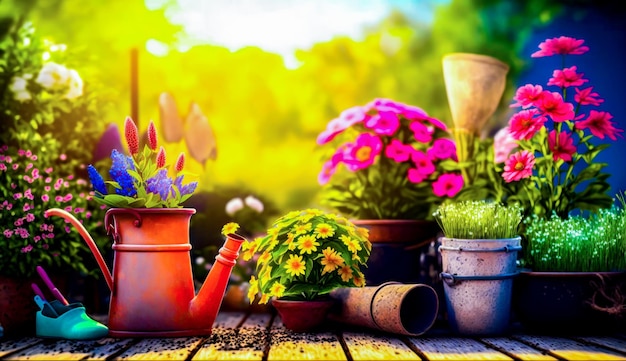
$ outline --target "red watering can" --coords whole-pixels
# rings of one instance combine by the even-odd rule
[[[112,234],[114,255],[112,275],[97,246],[82,224],[68,212],[55,208],[45,211],[46,216],[59,216],[70,222],[82,236],[94,255],[111,291],[108,324],[110,337],[171,337],[209,335],[223,298],[232,269],[236,262],[241,244],[245,239],[235,234],[228,235],[206,280],[196,295],[191,267],[189,233],[190,219],[196,210],[187,208],[112,208],[107,211],[104,223],[108,233]]]

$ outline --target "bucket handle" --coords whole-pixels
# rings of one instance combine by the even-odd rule
[[[466,276],[462,276],[445,272],[441,272],[440,276],[449,286],[453,286],[461,281],[466,280],[475,280],[479,281],[494,280],[499,280],[511,278],[518,276],[519,272],[499,274],[500,275],[486,275]]]
[[[105,227],[107,235],[111,235],[115,244],[120,242],[120,236],[117,230],[114,217],[110,217],[116,214],[131,213],[135,218],[133,224],[135,227],[140,228],[142,224],[142,219],[140,213],[132,209],[128,208],[111,208],[106,212],[104,220]]]
[[[439,250],[453,251],[464,252],[507,252],[505,253],[512,252],[522,251],[522,246],[505,246],[498,248],[469,248],[459,247],[439,246]]]

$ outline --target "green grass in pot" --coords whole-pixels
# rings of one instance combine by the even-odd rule
[[[522,219],[522,208],[516,204],[506,206],[499,203],[484,201],[461,201],[441,204],[433,215],[446,237],[450,238],[467,239],[499,239],[512,238],[519,235],[518,227]]]

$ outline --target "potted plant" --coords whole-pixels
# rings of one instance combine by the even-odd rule
[[[522,208],[517,205],[506,206],[499,203],[483,201],[446,202],[439,206],[434,215],[444,234],[439,248],[442,256],[444,288],[448,321],[454,332],[475,335],[494,335],[506,332],[510,322],[511,298],[513,279],[517,274],[517,253],[521,248],[520,243],[519,228],[522,218]]]
[[[317,143],[330,151],[317,180],[322,185],[320,202],[349,217],[358,225],[369,228],[373,248],[366,274],[367,283],[378,284],[387,281],[414,282],[429,282],[428,275],[420,277],[420,269],[417,265],[421,251],[436,239],[438,228],[432,217],[432,213],[443,200],[455,196],[463,186],[463,177],[456,170],[456,149],[445,124],[434,118],[418,107],[387,99],[376,99],[363,106],[356,106],[346,110],[329,122],[326,128],[317,138]]]
[[[608,331],[623,327],[626,316],[626,221],[625,200],[622,193],[619,198],[622,207],[614,206],[608,209],[602,209],[596,214],[587,217],[577,215],[564,219],[557,217],[549,219],[533,216],[525,220],[526,226],[525,237],[527,242],[526,261],[534,267],[522,273],[515,282],[515,309],[519,320],[523,326],[533,331],[566,333]]]
[[[296,331],[308,331],[319,325],[323,321],[333,302],[328,294],[333,290],[340,287],[362,287],[366,284],[361,268],[366,265],[371,249],[367,229],[356,226],[345,217],[315,209],[308,209],[299,211],[293,211],[277,219],[267,231],[267,235],[256,239],[252,242],[245,242],[242,247],[244,260],[251,259],[255,254],[259,255],[256,265],[256,276],[251,276],[248,294],[249,299],[263,304],[272,299],[272,304],[277,310],[287,328]]]

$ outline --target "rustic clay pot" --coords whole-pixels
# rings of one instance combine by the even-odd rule
[[[306,300],[302,301],[290,300],[273,299],[271,304],[277,311],[283,323],[286,328],[295,332],[310,332],[315,330],[321,326],[324,322],[328,313],[335,302],[332,298],[325,298],[318,300]]]

